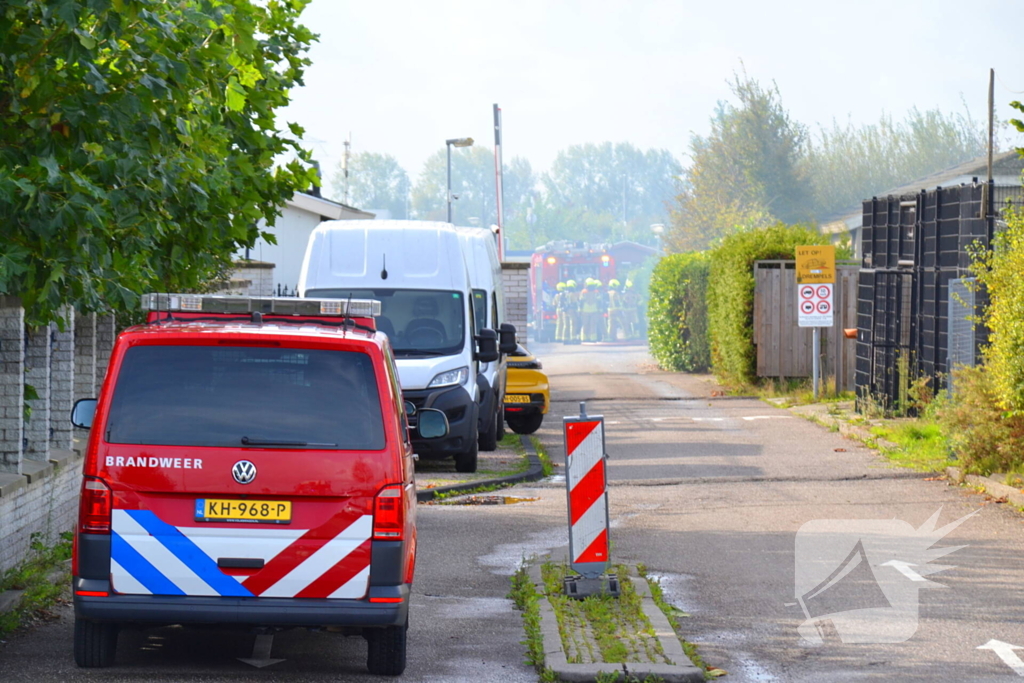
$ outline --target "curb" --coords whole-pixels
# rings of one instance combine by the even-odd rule
[[[594,683],[600,675],[622,673],[625,680],[637,679],[642,681],[654,677],[666,683],[700,683],[704,681],[704,672],[690,661],[683,650],[681,642],[662,611],[653,601],[646,578],[629,576],[640,598],[643,611],[654,629],[666,657],[678,664],[642,663],[568,663],[563,647],[556,616],[549,601],[543,597],[539,600],[540,624],[544,653],[544,667],[550,670],[562,681],[577,683]],[[529,566],[528,573],[535,586],[542,590],[541,565],[535,562]]]
[[[962,482],[982,486],[987,494],[996,498],[1005,498],[1010,504],[1020,507],[1024,507],[1024,492],[1020,489],[995,481],[991,478],[972,474],[963,474],[959,468],[950,466],[946,468],[945,472],[952,482]]]
[[[485,486],[515,485],[519,483],[537,481],[543,478],[543,467],[528,435],[520,435],[520,441],[526,451],[529,463],[527,471],[506,476],[454,484],[427,489],[417,490],[417,502],[428,502],[434,500],[438,494],[459,493],[466,493]]]

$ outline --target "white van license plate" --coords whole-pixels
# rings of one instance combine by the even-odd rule
[[[195,521],[220,522],[246,522],[288,524],[291,520],[291,501],[258,501],[215,499],[197,499],[195,509]]]

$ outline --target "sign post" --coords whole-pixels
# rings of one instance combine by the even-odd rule
[[[796,276],[798,296],[798,326],[813,328],[812,363],[812,379],[814,400],[818,399],[820,374],[820,328],[834,326],[835,247],[831,245],[796,246]]]
[[[617,577],[606,575],[610,565],[610,554],[605,445],[603,416],[587,416],[585,402],[581,402],[579,417],[563,417],[566,460],[566,479],[569,523],[569,556],[571,569],[580,575],[565,578],[565,589],[568,596],[580,598],[599,593],[619,595]]]

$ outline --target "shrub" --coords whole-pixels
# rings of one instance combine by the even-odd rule
[[[938,417],[948,440],[949,446],[959,459],[966,471],[987,475],[993,472],[1020,472],[1024,459],[1024,413],[1010,414],[1001,409],[998,396],[999,388],[993,372],[986,366],[962,367],[954,371],[955,397],[940,407]]]
[[[651,354],[664,370],[703,372],[710,368],[710,350],[707,332],[707,312],[706,297],[710,260],[703,251],[669,255],[656,264],[650,280],[648,310],[648,332]]]
[[[756,352],[754,347],[752,323],[755,280],[752,265],[759,259],[795,259],[795,247],[803,245],[829,244],[829,240],[812,226],[777,223],[767,228],[747,230],[726,236],[710,255],[710,271],[708,287],[708,320],[712,365],[715,375],[724,383],[734,385],[753,384],[756,379]],[[837,258],[848,256],[838,249]]]
[[[990,376],[991,388],[996,405],[1003,410],[1014,415],[1024,415],[1024,276],[1024,213],[1010,210],[1007,214],[1007,228],[995,237],[992,250],[976,253],[972,270],[987,291],[990,302],[982,317],[989,331],[989,343],[984,352],[985,365]]]

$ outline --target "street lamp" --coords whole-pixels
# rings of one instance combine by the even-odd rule
[[[657,223],[655,224],[651,224],[650,227],[656,238],[658,250],[660,253],[662,250],[662,245],[661,241],[662,237],[665,227],[665,225],[661,223]]]
[[[472,146],[474,142],[472,138],[468,137],[466,138],[446,139],[447,157],[447,222],[452,223],[452,202],[451,179],[451,147],[467,147]]]

